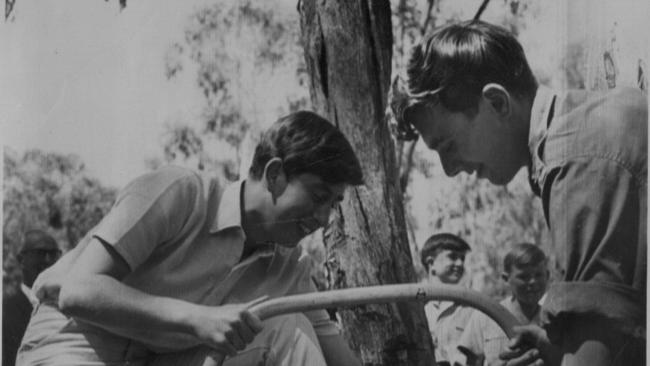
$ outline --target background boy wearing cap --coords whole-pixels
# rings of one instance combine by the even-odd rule
[[[462,238],[450,233],[440,233],[431,236],[425,243],[420,254],[422,263],[428,274],[427,281],[433,285],[441,284],[452,285],[458,285],[462,278],[465,270],[464,265],[465,255],[471,248]],[[435,348],[435,356],[437,363],[448,364],[453,360],[460,359],[460,353],[457,348],[457,342],[463,331],[471,313],[471,309],[450,301],[429,301],[424,307]]]

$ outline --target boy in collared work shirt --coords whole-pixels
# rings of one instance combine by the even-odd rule
[[[35,287],[41,303],[32,318],[19,353],[19,365],[200,365],[212,351],[228,355],[225,365],[247,365],[252,363],[321,365],[330,364],[359,364],[324,311],[316,311],[303,315],[281,317],[264,322],[248,311],[251,303],[263,296],[277,296],[314,291],[309,275],[309,263],[297,245],[298,241],[326,224],[331,209],[342,199],[346,186],[362,184],[361,167],[349,143],[341,133],[325,119],[311,112],[299,112],[280,119],[266,131],[256,149],[248,178],[224,188],[217,181],[180,167],[166,167],[137,178],[121,191],[109,213],[82,241],[76,248],[37,280]]]
[[[521,324],[530,324],[541,325],[541,307],[539,303],[545,293],[549,277],[549,272],[547,268],[547,259],[541,248],[529,243],[522,243],[514,246],[504,258],[502,279],[507,283],[511,291],[511,295],[502,300],[501,304],[512,313]],[[504,361],[499,359],[499,354],[507,349],[509,340],[504,331],[491,319],[479,311],[474,311],[471,316],[458,344],[465,349],[471,352],[475,358],[485,359],[483,365],[491,366],[504,365]]]

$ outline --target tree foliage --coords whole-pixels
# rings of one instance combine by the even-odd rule
[[[280,10],[274,2],[256,2],[248,0],[239,2],[219,1],[194,13],[189,20],[182,42],[176,42],[168,51],[166,75],[170,78],[185,70],[195,71],[197,86],[204,96],[204,106],[198,121],[186,121],[170,126],[164,145],[166,161],[189,161],[190,165],[197,164],[200,169],[221,167],[229,179],[237,179],[242,159],[241,153],[248,133],[257,134],[260,126],[282,114],[302,108],[307,104],[307,90],[305,86],[304,64],[299,47],[297,16]],[[198,157],[198,162],[191,161],[193,157]]]
[[[6,289],[10,290],[19,282],[19,273],[16,261],[16,256],[25,231],[32,229],[41,229],[51,234],[57,241],[62,250],[66,251],[74,247],[86,232],[97,224],[110,207],[115,197],[116,190],[106,187],[88,175],[81,160],[77,156],[48,153],[38,150],[30,150],[21,155],[9,149],[4,148],[3,203],[3,233],[4,277]]]

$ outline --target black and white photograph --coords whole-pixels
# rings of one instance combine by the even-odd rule
[[[0,25],[0,142],[2,146],[2,366],[426,366],[647,366],[648,87],[650,68],[650,2],[643,0],[6,0]]]

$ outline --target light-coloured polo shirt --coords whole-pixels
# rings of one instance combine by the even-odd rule
[[[457,348],[457,342],[463,332],[473,309],[450,301],[431,301],[425,304],[424,308],[435,349],[435,358],[437,362],[444,361],[449,361],[457,358],[460,353]]]
[[[169,297],[206,305],[217,305],[250,301],[264,295],[275,297],[291,294],[317,291],[309,277],[311,263],[309,257],[302,253],[301,247],[289,248],[273,245],[255,252],[243,261],[239,262],[244,246],[245,236],[241,223],[241,181],[222,189],[217,181],[184,168],[171,166],[159,169],[136,179],[120,192],[112,209],[94,230],[93,235],[113,246],[133,270],[122,280],[125,284],[152,295]],[[185,335],[142,330],[142,338],[152,340],[144,343],[154,350],[163,352],[185,349],[198,344],[197,340]],[[324,310],[307,313],[318,335],[338,334],[338,329]]]
[[[499,365],[504,363],[498,359],[499,354],[504,351],[507,347],[509,340],[505,333],[496,322],[480,311],[473,311],[462,335],[459,340],[458,345],[466,348],[478,356],[483,355],[485,358],[485,365]],[[539,310],[532,319],[527,318],[523,313],[513,297],[508,297],[499,303],[509,310],[522,325],[529,324],[541,325],[540,314]],[[460,363],[464,364],[463,359]]]

